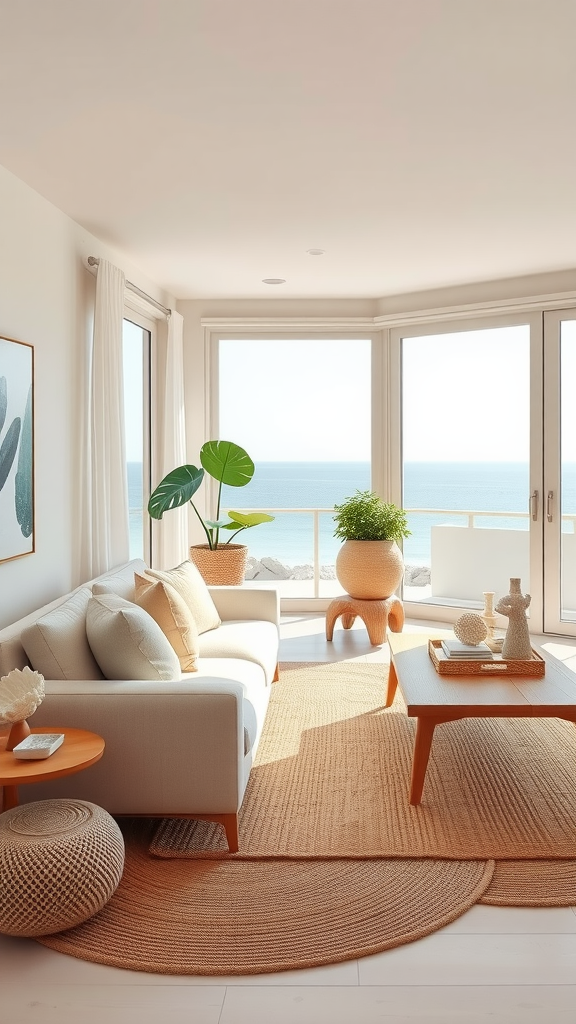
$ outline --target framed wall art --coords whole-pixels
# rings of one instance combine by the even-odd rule
[[[0,562],[34,552],[34,397],[33,393],[34,361],[34,350],[32,345],[0,336]]]

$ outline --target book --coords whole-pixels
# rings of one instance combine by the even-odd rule
[[[23,759],[43,759],[48,757],[58,749],[63,743],[65,736],[62,734],[33,733],[13,748],[13,754],[16,758]]]
[[[493,652],[484,641],[477,645],[465,644],[457,640],[442,640],[442,649],[446,657],[453,659],[488,660],[492,660],[493,656]]]

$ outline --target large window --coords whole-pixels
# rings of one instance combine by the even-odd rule
[[[129,508],[130,536],[130,558],[142,558],[148,562],[150,553],[150,532],[149,517],[145,511],[150,491],[150,417],[149,384],[151,329],[129,319],[123,319],[123,358],[125,431]]]
[[[243,488],[224,488],[224,508],[270,511],[275,517],[274,522],[250,529],[239,537],[249,546],[251,579],[277,579],[284,596],[329,596],[342,591],[335,579],[334,564],[340,542],[333,537],[333,505],[358,490],[371,486],[371,339],[301,338],[289,339],[220,339],[218,357],[218,420],[214,425],[219,437],[245,447],[257,466],[252,482]]]
[[[435,603],[483,603],[483,592],[508,593],[510,576],[520,576],[525,590],[530,590],[530,561],[528,500],[530,491],[530,326],[516,325],[403,338],[401,342],[402,374],[402,500],[409,513],[410,537],[403,543],[406,566],[404,598]]]

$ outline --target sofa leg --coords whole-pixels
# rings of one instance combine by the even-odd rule
[[[238,815],[236,814],[224,814],[220,816],[219,815],[220,821],[224,828],[230,853],[238,852],[239,848]]]
[[[280,676],[279,669],[279,664],[277,663],[272,681],[275,682],[279,681]]]

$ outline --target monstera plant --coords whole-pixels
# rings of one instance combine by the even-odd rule
[[[207,544],[191,546],[190,555],[208,583],[243,582],[247,551],[245,546],[231,543],[238,534],[251,527],[272,521],[274,517],[262,512],[246,513],[229,510],[224,518],[220,513],[223,484],[234,487],[246,486],[252,478],[255,468],[253,461],[244,449],[229,441],[213,440],[205,443],[200,450],[200,468],[190,465],[181,466],[168,473],[156,488],[149,499],[148,510],[151,517],[160,520],[165,512],[189,502],[200,522],[206,536]],[[218,483],[215,513],[213,518],[203,518],[192,499],[202,483],[206,473]],[[221,566],[222,561],[235,563],[234,570],[224,570]],[[225,540],[220,539],[224,531],[231,535]]]

